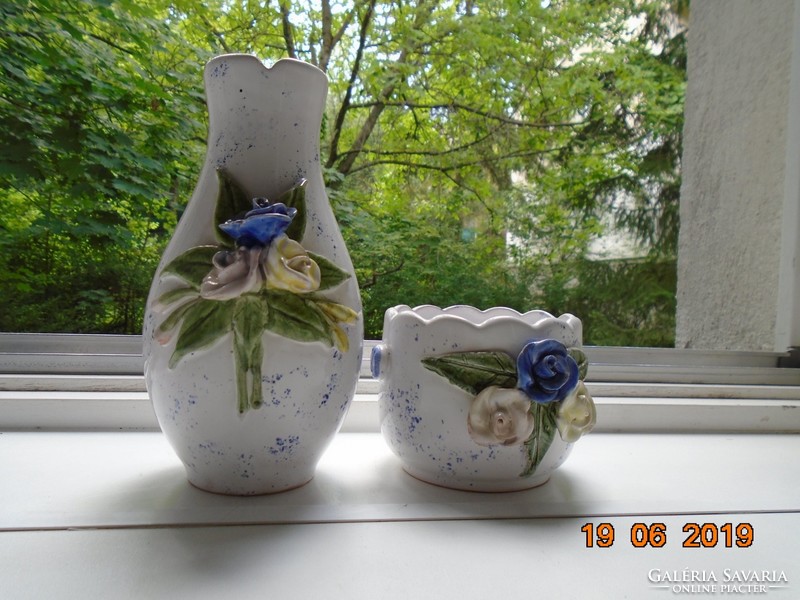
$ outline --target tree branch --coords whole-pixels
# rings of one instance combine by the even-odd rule
[[[349,109],[354,86],[359,74],[361,62],[366,41],[367,33],[373,17],[376,0],[370,0],[367,6],[366,11],[361,21],[359,31],[359,40],[355,58],[344,97],[336,118],[333,129],[333,133],[329,149],[329,155],[325,167],[330,169],[335,164],[339,157],[338,150],[338,144],[341,135],[346,114]]]
[[[217,31],[205,15],[200,15],[200,17],[208,31],[216,38],[225,53],[232,53],[226,42],[224,36],[221,32]]]
[[[492,131],[479,138],[470,142],[465,143],[459,146],[452,147],[445,150],[375,150],[366,148],[362,148],[360,152],[365,154],[369,154],[375,156],[445,156],[463,151],[480,144],[489,139],[497,132]],[[354,150],[350,150],[341,154],[345,156],[350,153],[355,152]]]
[[[418,103],[406,101],[398,102],[382,102],[376,101],[367,103],[355,103],[350,105],[350,108],[356,109],[361,108],[372,108],[378,104],[385,106],[408,108],[410,109],[439,110],[443,109],[469,112],[485,118],[502,122],[502,123],[521,127],[547,129],[565,127],[578,127],[585,124],[585,121],[565,122],[534,122],[521,120],[492,113],[485,111],[466,105],[455,102],[443,103]]]
[[[91,38],[101,42],[118,51],[128,55],[135,56],[134,52],[124,47],[105,37],[95,33],[83,30],[82,31],[84,34]]]
[[[523,158],[559,152],[570,147],[567,145],[542,150],[522,151],[514,152],[498,156],[487,157],[444,166],[435,164],[401,160],[383,159],[361,164],[357,167],[350,170],[349,174],[353,174],[357,172],[369,169],[381,165],[394,165],[446,173],[460,169],[473,166],[479,166],[488,163],[494,163],[512,159]]]
[[[340,27],[330,40],[330,51],[327,56],[324,57],[324,70],[327,70],[327,66],[330,59],[330,55],[335,47],[341,40],[352,19],[357,13],[358,4],[356,4],[352,10],[346,14]],[[372,6],[374,6],[374,2],[371,2]]]
[[[381,114],[385,107],[387,102],[400,82],[405,79],[397,73],[389,77],[388,81],[380,92],[376,101],[358,133],[349,152],[336,165],[337,170],[344,175],[349,174],[355,161],[375,127]],[[420,31],[436,6],[433,2],[428,3],[420,1],[417,7],[413,25],[414,31]],[[395,63],[396,68],[406,66],[408,56],[418,47],[412,43],[402,48],[402,49]]]
[[[294,40],[291,23],[289,19],[290,15],[290,8],[289,3],[285,0],[281,0],[279,3],[282,20],[282,30],[287,53],[292,58],[297,58],[296,53]]]
[[[454,176],[447,172],[443,172],[444,176],[451,180],[456,186],[465,190],[474,195],[478,202],[482,205],[489,215],[490,227],[493,231],[495,229],[496,215],[496,211],[491,208],[477,190],[466,184],[459,178]]]
[[[381,272],[372,271],[371,278],[367,281],[360,281],[359,286],[362,290],[376,285],[379,277],[384,277],[384,276],[396,273],[402,270],[406,260],[402,260],[397,266],[385,271]]]

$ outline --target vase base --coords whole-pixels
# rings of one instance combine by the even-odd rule
[[[550,480],[551,473],[537,477],[535,476],[523,478],[516,480],[480,480],[450,479],[438,478],[403,464],[403,470],[412,477],[425,483],[448,489],[482,493],[507,493],[527,490],[544,485]]]

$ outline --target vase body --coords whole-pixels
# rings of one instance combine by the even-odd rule
[[[522,314],[502,306],[484,311],[471,307],[396,306],[385,313],[383,340],[372,352],[372,374],[380,380],[379,406],[382,436],[409,474],[424,481],[449,488],[486,492],[516,491],[542,485],[567,457],[576,438],[594,425],[594,407],[581,381],[586,369],[570,359],[572,380],[565,376],[563,397],[547,397],[547,405],[533,401],[518,389],[517,359],[524,349],[543,342],[581,356],[581,321],[569,314],[557,318],[540,310]],[[475,417],[476,406],[480,407],[482,397],[494,393],[493,407],[484,411],[489,418],[500,415],[507,428],[492,439],[492,430],[480,432]],[[581,402],[580,417],[567,424],[566,400]],[[503,413],[502,398],[511,398],[512,413],[515,403],[521,406],[516,416]],[[512,426],[514,417],[522,424],[519,435]]]
[[[145,378],[159,424],[185,466],[189,481],[199,488],[218,493],[245,495],[272,493],[298,487],[312,478],[319,458],[339,428],[352,398],[360,367],[363,331],[360,297],[352,265],[326,195],[319,158],[319,135],[328,82],[323,72],[303,62],[285,58],[269,68],[250,55],[224,55],[207,63],[204,76],[209,115],[208,151],[196,187],[156,272],[146,307],[144,330]]]

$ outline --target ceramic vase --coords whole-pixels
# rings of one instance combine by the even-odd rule
[[[594,404],[583,382],[588,366],[581,345],[581,321],[569,314],[557,318],[541,310],[522,313],[501,306],[484,311],[464,305],[445,308],[396,306],[385,313],[383,341],[372,350],[372,374],[380,380],[379,404],[382,435],[409,474],[424,481],[449,488],[486,492],[517,491],[542,485],[568,456],[574,442],[594,426],[596,415]]]
[[[320,127],[327,91],[327,78],[321,70],[300,61],[285,58],[267,69],[255,56],[226,54],[207,63],[204,75],[209,117],[207,154],[195,190],[157,269],[147,303],[144,330],[145,378],[160,427],[184,465],[190,482],[201,489],[225,494],[246,495],[272,493],[295,488],[311,480],[322,453],[339,428],[352,399],[360,367],[363,330],[360,298],[352,264],[326,195],[319,158]]]

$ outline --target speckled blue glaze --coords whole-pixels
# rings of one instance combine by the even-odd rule
[[[319,160],[319,132],[327,89],[326,75],[311,65],[287,58],[267,69],[257,58],[247,55],[225,55],[211,60],[204,71],[209,113],[209,141],[205,162],[189,204],[164,255],[153,282],[145,313],[144,336],[145,378],[157,418],[164,433],[185,466],[189,481],[199,488],[223,494],[250,495],[277,492],[301,486],[312,478],[317,462],[339,428],[353,396],[360,368],[363,331],[360,298],[355,276],[327,292],[325,297],[353,308],[359,315],[356,323],[345,328],[350,348],[345,352],[318,342],[298,342],[266,330],[261,341],[264,349],[261,377],[264,404],[241,415],[237,410],[232,334],[223,335],[207,348],[188,355],[171,370],[167,364],[176,340],[162,345],[153,336],[164,317],[155,300],[179,285],[173,276],[161,276],[162,267],[189,248],[216,244],[215,208],[218,188],[216,171],[222,167],[253,197],[273,197],[305,177],[307,220],[301,243],[305,249],[325,257],[350,274],[354,270],[325,192]]]
[[[546,482],[553,472],[567,457],[572,446],[557,436],[537,468],[529,477],[519,477],[526,465],[527,455],[524,446],[479,445],[470,437],[466,424],[472,396],[422,365],[422,359],[456,352],[479,351],[504,351],[515,358],[527,343],[535,339],[554,339],[569,347],[581,346],[582,329],[580,320],[569,314],[557,318],[541,310],[521,314],[509,308],[495,308],[485,311],[466,306],[456,306],[443,309],[433,306],[410,307],[398,306],[388,310],[385,315],[383,340],[377,358],[373,353],[372,370],[380,380],[379,399],[381,430],[386,443],[401,460],[404,469],[416,478],[441,486],[474,491],[513,491],[531,488]]]

